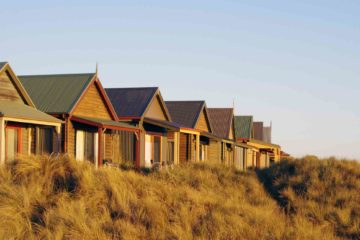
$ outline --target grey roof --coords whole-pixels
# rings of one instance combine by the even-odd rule
[[[229,137],[230,132],[232,129],[233,109],[231,108],[208,108],[209,117],[211,124],[213,128],[213,133],[217,136],[221,138],[228,139]]]
[[[17,103],[17,102],[2,100],[4,101],[0,101],[0,116],[25,120],[33,120],[46,122],[57,123],[62,123],[62,121],[45,113],[38,110],[22,103]]]
[[[198,118],[205,105],[205,101],[165,101],[166,105],[170,113],[173,122],[177,123],[178,124],[183,127],[191,128],[195,128]]]
[[[8,63],[6,62],[0,62],[0,70]]]
[[[253,124],[253,116],[236,116],[234,117],[235,133],[236,139],[241,138],[246,139],[250,139],[252,138]]]
[[[140,118],[144,115],[145,111],[156,93],[159,89],[156,87],[150,87],[146,88],[106,88],[105,90],[119,118],[123,117]]]
[[[82,74],[68,74],[46,75],[18,76],[24,87],[37,108],[43,112],[52,113],[69,113],[78,101],[83,92],[87,87],[95,76],[95,73],[86,73]]]

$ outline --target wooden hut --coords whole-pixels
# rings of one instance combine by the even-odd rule
[[[219,139],[211,139],[209,147],[209,160],[215,162],[224,164],[230,166],[235,166],[239,168],[243,165],[241,162],[241,157],[243,157],[243,153],[235,150],[235,137],[233,117],[234,117],[234,112],[232,108],[208,108],[209,116],[210,121],[213,128],[213,134]],[[235,152],[237,153],[235,157]]]
[[[268,143],[262,140],[263,138],[263,122],[258,122],[254,124],[252,116],[235,116],[235,130],[236,138],[237,142],[245,143],[249,146],[248,155],[248,161],[247,166],[254,168],[261,168],[268,167],[272,163],[278,161],[280,158],[280,146],[275,144]]]
[[[105,163],[118,163],[125,158],[128,160],[138,161],[139,157],[137,136],[139,132],[137,128],[128,124],[120,123],[107,95],[104,90],[100,82],[96,73],[87,73],[83,74],[67,74],[49,75],[19,76],[20,80],[29,94],[37,108],[64,121],[62,128],[62,141],[61,150],[80,161],[87,160],[91,162],[96,166],[100,166]]]
[[[108,88],[106,91],[116,111],[118,117],[120,121],[135,125],[141,129],[140,140],[140,160],[138,166],[143,167],[158,167],[166,165],[177,164],[178,160],[178,126],[171,122],[171,117],[161,95],[159,88],[155,87],[151,87],[149,88]]]
[[[8,63],[4,62],[0,64],[0,162],[10,161],[21,155],[25,155],[36,154],[40,155],[45,154],[50,154],[59,150],[60,135],[61,127],[61,121],[51,116],[36,109],[33,102]]]
[[[209,151],[210,141],[218,138],[212,134],[212,127],[209,118],[209,116],[205,101],[166,101],[166,105],[168,108],[172,118],[173,122],[179,126],[180,139],[179,142],[179,162],[182,163],[192,161],[207,161],[209,158]]]

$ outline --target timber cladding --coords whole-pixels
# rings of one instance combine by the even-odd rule
[[[208,158],[209,162],[216,163],[221,163],[221,143],[217,141],[211,140],[210,139],[210,143],[208,147]]]
[[[206,132],[210,132],[210,128],[203,110],[200,115],[197,123],[196,129],[198,129]]]
[[[92,83],[84,94],[80,101],[77,105],[73,112],[73,115],[88,117],[102,118],[103,119],[112,120],[112,118],[105,104],[104,100],[100,94],[99,91],[96,86],[95,83]]]
[[[194,153],[195,147],[195,142],[194,140],[195,136],[190,134],[180,133],[180,141],[179,146],[180,144],[179,155],[179,162],[182,163],[188,162],[193,160],[194,159],[195,159]]]
[[[0,87],[1,85],[0,92],[0,100],[6,100],[15,101],[20,103],[24,103],[21,96],[18,91],[15,87],[11,78],[9,74],[5,71],[0,77]]]
[[[148,108],[146,114],[145,112],[145,117],[147,117],[162,120],[168,120],[162,106],[161,107],[161,102],[158,95],[152,101]]]

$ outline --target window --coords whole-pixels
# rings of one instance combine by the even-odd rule
[[[37,154],[43,155],[44,154],[51,154],[53,151],[53,132],[52,128],[38,128],[38,133],[37,138],[38,136],[37,147]]]

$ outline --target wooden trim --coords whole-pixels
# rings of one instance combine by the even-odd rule
[[[121,127],[98,123],[88,120],[80,118],[73,116],[72,116],[70,120],[80,123],[85,124],[87,125],[96,127],[109,129],[123,131],[133,132],[140,131],[137,129],[123,127]]]
[[[5,122],[6,121],[9,121],[21,123],[35,124],[40,125],[51,126],[60,127],[62,123],[49,122],[43,121],[34,120],[28,119],[16,118],[8,117],[4,117]]]
[[[135,157],[135,167],[140,168],[141,165],[140,160],[140,136],[138,137],[136,137],[136,144],[135,149],[136,147],[135,152],[136,156]],[[140,135],[140,132],[139,133]]]
[[[101,142],[102,144],[101,138],[102,140],[102,129],[100,128],[98,128],[98,167],[101,167],[102,165],[102,159],[103,161],[102,154],[102,146]]]
[[[35,106],[31,99],[22,85],[20,80],[19,80],[17,76],[14,72],[9,64],[10,63],[6,63],[4,67],[1,69],[0,70],[0,74],[7,72],[10,76],[10,81],[13,83],[16,90],[20,92],[22,100],[24,101],[26,105],[33,107],[35,107]]]
[[[154,132],[148,131],[146,131],[145,134],[153,136],[162,137],[163,137],[163,133]]]
[[[105,104],[109,111],[114,121],[119,121],[118,117],[114,108],[103,87],[100,81],[96,75],[96,77],[95,84],[97,88],[100,92],[100,94],[105,102]]]

